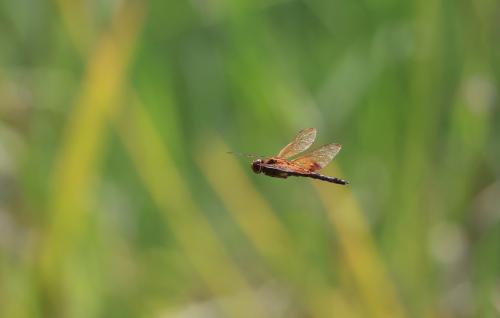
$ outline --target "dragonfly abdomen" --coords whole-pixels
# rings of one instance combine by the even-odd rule
[[[327,176],[316,173],[312,173],[308,175],[308,176],[314,179],[316,179],[342,185],[347,185],[349,182],[345,180],[339,178]]]

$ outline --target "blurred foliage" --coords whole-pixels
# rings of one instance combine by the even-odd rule
[[[500,2],[490,0],[460,1],[216,0],[165,1],[39,1],[21,0],[0,3],[0,317],[495,317],[500,316],[500,118],[498,93],[500,70]],[[350,180],[348,187],[295,178],[284,180],[252,175],[247,159],[226,154],[232,151],[273,155],[304,127],[318,127],[318,143],[341,142],[344,150],[324,172]]]

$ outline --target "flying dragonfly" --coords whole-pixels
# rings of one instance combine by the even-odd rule
[[[252,170],[257,174],[262,173],[270,177],[283,178],[287,178],[290,176],[307,177],[343,185],[350,183],[345,180],[320,174],[316,172],[323,168],[331,162],[341,149],[341,145],[333,143],[325,145],[317,149],[298,157],[297,156],[309,148],[313,143],[316,137],[317,130],[314,128],[308,128],[300,131],[296,136],[293,141],[288,144],[275,156],[264,158],[260,158],[253,161],[251,165]]]

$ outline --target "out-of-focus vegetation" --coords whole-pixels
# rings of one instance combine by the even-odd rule
[[[500,144],[499,96],[500,56],[500,1],[449,1],[205,0],[177,1],[18,1],[2,1],[0,12],[0,317],[496,317],[500,315]],[[318,127],[318,143],[341,142],[344,149],[324,173],[349,179],[349,187],[296,178],[281,180],[252,174],[246,158],[227,155],[227,150],[273,155],[304,127]]]

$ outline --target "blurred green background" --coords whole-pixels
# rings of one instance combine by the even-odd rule
[[[5,0],[0,6],[0,317],[500,317],[500,119],[498,93],[500,70],[500,2],[493,0],[462,1],[216,0],[166,1],[60,1]],[[343,143],[343,152],[323,172],[350,180],[348,187],[296,178],[281,180],[252,174],[248,158],[226,154],[231,151],[273,155],[304,127],[318,127],[317,145],[333,142]]]

